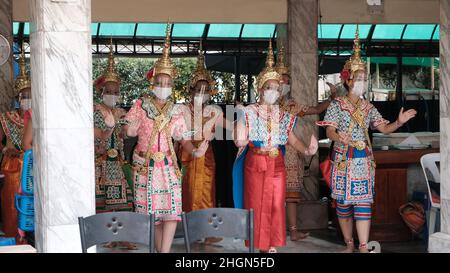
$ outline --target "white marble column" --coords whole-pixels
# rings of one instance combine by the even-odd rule
[[[12,57],[13,45],[13,31],[12,8],[12,0],[0,0],[0,34],[4,36],[9,42],[11,50],[11,53],[8,61],[0,67],[0,112],[4,112],[10,110],[11,103],[14,96],[13,85],[13,61]]]
[[[288,51],[291,74],[291,90],[293,98],[300,104],[313,106],[317,105],[318,101],[317,87],[318,81],[318,52],[317,25],[318,4],[317,0],[288,0],[288,47]],[[306,145],[309,145],[311,135],[318,137],[318,128],[315,123],[318,119],[318,115],[311,115],[300,118],[296,133]],[[318,178],[319,172],[319,162],[317,156],[313,158],[310,168],[310,176],[304,178],[304,185],[311,194],[306,198],[309,200],[317,200],[319,197]]]
[[[91,21],[91,0],[30,0],[31,24],[31,68],[33,77],[32,86],[33,132],[34,172],[35,176],[36,246],[39,252],[81,252],[81,247],[77,217],[95,214],[94,144],[93,126],[92,58],[90,25]]]
[[[440,147],[441,161],[440,165],[441,185],[440,195],[441,197],[441,227],[440,232],[432,234],[429,239],[429,252],[450,252],[450,169],[450,0],[441,0],[440,3]]]

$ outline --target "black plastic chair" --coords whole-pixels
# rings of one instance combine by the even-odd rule
[[[238,209],[232,208],[213,208],[209,209],[204,209],[182,214],[184,235],[186,250],[189,254],[191,251],[190,244],[195,241],[209,237],[215,237],[236,238],[250,241],[249,242],[249,252],[254,254],[254,229],[253,210]]]
[[[141,244],[149,246],[149,252],[154,253],[154,216],[141,214],[130,212],[110,212],[93,215],[85,218],[81,217],[78,218],[79,222],[80,234],[83,253],[87,253],[87,249],[92,246],[110,242],[115,242],[122,241]]]

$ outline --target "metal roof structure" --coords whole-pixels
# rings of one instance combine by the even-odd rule
[[[174,23],[171,28],[172,52],[173,56],[197,56],[199,42],[203,41],[203,48],[209,53],[224,55],[259,55],[267,50],[267,39],[277,39],[277,24],[211,24],[189,23]],[[422,56],[439,57],[439,24],[359,24],[359,28],[363,54],[367,56]],[[107,47],[112,37],[115,50],[115,54],[127,56],[150,55],[161,55],[165,34],[165,23],[91,23],[93,54],[103,54],[109,51]],[[356,24],[318,24],[319,55],[345,56],[351,53]],[[14,41],[20,44],[29,41],[30,28],[28,22],[13,22]]]

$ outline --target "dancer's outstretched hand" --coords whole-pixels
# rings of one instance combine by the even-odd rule
[[[115,126],[115,119],[112,113],[107,113],[105,119],[105,123],[107,127],[112,128]]]
[[[402,107],[398,116],[398,122],[402,125],[408,121],[412,118],[417,114],[417,111],[413,109],[410,109],[404,112],[404,108]]]
[[[204,156],[208,148],[209,142],[206,140],[205,139],[195,151],[193,154],[194,157],[198,158]]]
[[[310,143],[308,147],[305,152],[305,155],[310,156],[310,155],[314,155],[317,152],[318,148],[318,142],[315,136],[313,134],[311,137]]]
[[[337,87],[333,84],[329,82],[326,82],[326,83],[330,88],[330,97],[333,99],[335,99],[337,95]]]
[[[139,156],[137,153],[133,153],[133,154],[132,158],[134,167],[138,167],[137,168],[141,167],[145,164],[145,160],[146,161],[144,157]]]
[[[140,120],[132,120],[128,125],[127,134],[130,136],[137,136],[137,132],[140,126],[141,122]]]

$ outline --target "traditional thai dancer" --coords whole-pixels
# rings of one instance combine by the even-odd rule
[[[120,98],[120,85],[121,81],[116,69],[111,44],[108,59],[108,65],[104,72],[94,83],[96,91],[101,93],[102,99],[102,103],[94,104],[94,125],[96,164],[96,209],[97,213],[101,212],[116,211],[133,211],[133,204],[132,185],[128,184],[124,174],[123,168],[126,163],[123,149],[124,145],[123,140],[124,136],[122,126],[126,111],[118,106],[118,102]]]
[[[369,127],[386,134],[392,133],[416,115],[416,111],[412,109],[405,111],[401,109],[397,120],[391,123],[383,118],[375,107],[368,101],[361,97],[367,89],[367,76],[366,65],[361,58],[361,53],[358,29],[357,28],[352,56],[346,63],[341,73],[341,77],[348,92],[346,96],[336,98],[330,105],[323,121],[317,123],[326,127],[326,136],[335,143],[333,149],[331,159],[333,163],[331,174],[331,182],[332,198],[336,200],[337,206],[337,214],[346,245],[344,252],[354,252],[354,244],[352,236],[353,218],[355,219],[359,242],[359,252],[368,252],[367,244],[369,239],[371,216],[371,205],[374,201],[375,163],[368,131]]]
[[[183,116],[185,105],[174,105],[171,98],[173,82],[176,76],[176,69],[169,56],[170,46],[170,25],[168,23],[162,57],[158,59],[153,68],[146,76],[152,81],[153,90],[152,94],[138,99],[127,114],[125,119],[130,123],[124,127],[128,136],[138,136],[138,142],[133,155],[133,161],[135,169],[134,181],[135,211],[139,213],[156,215],[156,240],[155,244],[157,252],[169,252],[177,225],[177,221],[181,221],[182,204],[181,185],[181,172],[178,166],[172,139],[178,141],[183,147],[187,153],[196,158],[204,155],[208,146],[208,141],[204,141],[196,148],[189,139],[190,135]]]
[[[102,75],[97,78],[94,83],[96,91],[100,93],[102,97],[102,103],[98,103],[94,105],[94,121],[96,181],[96,213],[115,211],[133,211],[133,205],[132,180],[126,177],[125,172],[129,166],[125,159],[124,150],[124,140],[123,123],[126,111],[118,105],[120,98],[120,86],[121,82],[120,77],[117,72],[113,53],[112,40],[111,43],[107,67]],[[127,242],[110,242],[104,246],[109,247],[121,246],[130,250],[137,249],[135,245]]]
[[[22,145],[24,126],[24,118],[25,114],[31,107],[31,80],[26,71],[26,65],[24,49],[22,47],[22,52],[19,61],[20,72],[15,81],[14,90],[19,95],[20,108],[16,110],[11,111],[0,114],[0,122],[1,126],[0,135],[0,146],[3,156],[1,167],[1,171],[4,175],[5,182],[2,188],[0,200],[1,200],[1,213],[4,233],[6,237],[11,237],[22,238],[18,232],[18,213],[15,207],[15,194],[19,192],[20,188],[20,181],[23,162],[23,152]],[[4,147],[2,144],[4,138],[6,138],[6,144]]]
[[[295,241],[306,238],[309,234],[298,231],[296,221],[297,223],[297,206],[301,198],[301,190],[303,186],[304,164],[305,157],[302,154],[298,153],[296,149],[288,144],[286,146],[285,161],[287,176],[286,182],[287,184],[286,189],[287,217],[290,240]],[[329,99],[315,106],[308,106],[297,103],[291,96],[290,72],[285,60],[284,48],[282,46],[277,55],[276,71],[282,76],[281,87],[281,92],[280,107],[294,116],[301,117],[307,115],[316,115],[320,114],[326,110],[330,103],[336,96],[336,89],[333,84],[327,83],[330,87],[331,94]]]
[[[196,69],[193,73],[189,85],[191,93],[191,100],[186,105],[185,109],[190,111],[184,114],[188,130],[197,132],[192,137],[193,146],[199,146],[203,140],[211,141],[214,137],[216,127],[221,128],[220,124],[223,120],[223,114],[222,110],[219,106],[207,104],[215,89],[215,82],[206,68],[204,54],[200,43],[200,49]],[[214,154],[212,145],[208,145],[205,156],[194,158],[180,146],[179,155],[184,170],[182,191],[183,195],[183,211],[188,212],[201,209],[213,208],[216,206],[215,197],[215,183],[216,167]],[[222,238],[205,238],[205,243],[219,242]]]
[[[280,95],[280,87],[281,75],[274,69],[274,59],[272,47],[270,43],[266,62],[266,66],[258,76],[257,86],[260,96],[259,102],[243,108],[243,112],[238,115],[235,144],[240,148],[233,170],[233,191],[235,207],[239,208],[254,209],[255,231],[255,247],[262,252],[276,252],[276,248],[286,245],[285,201],[286,187],[286,171],[283,157],[284,151],[284,146],[288,143],[298,151],[307,155],[312,155],[316,153],[318,145],[316,139],[312,135],[310,144],[307,148],[295,135],[292,131],[297,121],[296,117],[282,110],[276,102]]]

